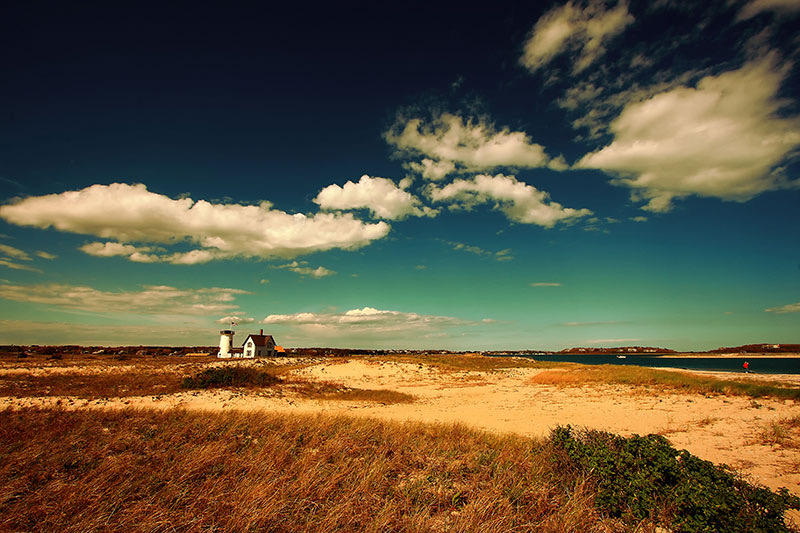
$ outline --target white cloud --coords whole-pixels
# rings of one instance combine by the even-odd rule
[[[404,164],[406,168],[421,175],[425,179],[432,181],[438,181],[444,178],[449,174],[454,172],[456,168],[452,161],[436,161],[429,158],[424,158],[419,162],[408,162]]]
[[[330,249],[356,249],[386,236],[391,228],[383,221],[371,224],[355,219],[351,214],[319,213],[310,216],[274,210],[268,201],[257,205],[217,204],[185,198],[177,200],[148,191],[145,185],[115,183],[110,185],[93,185],[81,190],[22,199],[8,205],[0,206],[0,217],[13,224],[43,228],[53,227],[61,231],[91,235],[124,243],[153,243],[171,245],[187,241],[201,247],[195,250],[164,255],[142,253],[141,247],[127,256],[132,260],[169,262],[176,264],[190,264],[234,257],[289,257]],[[95,253],[109,253],[118,249],[99,242],[87,246]]]
[[[751,18],[762,12],[770,11],[778,15],[790,15],[800,11],[800,3],[796,0],[752,0],[744,5],[738,16],[739,21]]]
[[[130,255],[131,261],[150,262],[154,260],[163,260],[172,264],[188,265],[205,263],[223,256],[213,250],[201,249],[197,249],[186,252],[180,252],[161,257],[150,255],[140,255],[137,260],[137,254]]]
[[[36,251],[35,254],[36,255],[41,258],[48,260],[52,260],[57,258],[57,255],[53,254],[43,251]]]
[[[571,1],[561,6],[552,9],[538,20],[524,46],[523,54],[520,59],[520,63],[533,72],[545,66],[562,53],[569,52],[576,53],[572,71],[577,73],[583,70],[605,53],[605,46],[608,41],[622,32],[635,19],[628,11],[626,2],[622,1],[613,9],[606,9],[605,3],[599,0],[590,0],[584,8]]]
[[[123,244],[116,242],[92,242],[84,245],[78,248],[86,254],[102,257],[127,256],[138,253],[139,254],[152,251],[152,247],[138,247],[131,245]]]
[[[0,253],[1,253],[7,256],[18,260],[31,261],[31,257],[24,251],[8,245],[0,244]]]
[[[6,259],[0,258],[0,266],[4,266],[16,270],[22,270],[34,272],[41,272],[41,270],[27,265],[16,263],[12,261]]]
[[[703,78],[695,87],[680,87],[656,95],[642,102],[629,104],[609,126],[615,138],[611,144],[583,157],[575,167],[601,169],[614,175],[613,183],[631,187],[633,200],[648,200],[644,209],[655,212],[670,211],[672,199],[695,195],[740,201],[745,201],[762,192],[790,186],[778,165],[800,146],[800,121],[797,117],[785,118],[778,116],[783,104],[776,96],[785,73],[773,67],[775,57],[771,57],[750,63],[737,70]]]
[[[545,227],[553,227],[556,223],[582,217],[591,214],[591,210],[567,208],[558,203],[549,200],[549,194],[517,180],[514,176],[494,175],[478,175],[470,179],[457,179],[441,188],[431,185],[428,190],[432,200],[439,202],[447,201],[454,202],[457,207],[469,209],[475,205],[494,201],[495,208],[501,209],[510,220],[522,223],[536,224]]]
[[[35,303],[62,308],[105,314],[113,313],[160,315],[204,315],[228,312],[239,307],[232,302],[237,295],[249,293],[243,290],[227,288],[180,289],[168,286],[143,286],[141,290],[133,291],[104,291],[85,286],[52,283],[31,285],[0,285],[0,298],[13,301]]]
[[[321,266],[314,268],[307,266],[308,263],[304,261],[300,262],[294,261],[287,264],[274,266],[273,268],[282,269],[286,269],[301,275],[302,276],[309,276],[317,279],[336,274],[336,272]]]
[[[475,326],[488,323],[465,320],[453,317],[430,315],[378,309],[370,307],[359,308],[340,313],[333,312],[325,313],[315,313],[305,312],[287,315],[276,314],[267,316],[262,322],[266,324],[292,326],[322,337],[348,337],[354,335],[405,335],[412,333],[421,335],[463,326]]]
[[[229,316],[223,317],[215,321],[216,323],[221,324],[229,324],[233,323],[240,324],[245,324],[254,323],[256,320],[250,317],[241,317],[236,315]]]
[[[391,180],[384,178],[363,175],[358,182],[347,181],[343,187],[333,184],[321,190],[314,200],[321,208],[330,210],[369,209],[374,216],[381,218],[393,220],[405,218],[409,216],[433,216],[437,212],[421,205],[419,199],[397,185]],[[400,185],[410,186],[410,181],[405,180]]]
[[[772,312],[780,314],[789,313],[800,312],[800,302],[797,303],[789,304],[783,306],[765,309],[765,312]]]
[[[529,284],[531,285],[529,286],[536,287],[560,287],[562,283],[554,282],[534,282]]]
[[[407,168],[419,172],[427,179],[438,180],[455,171],[458,165],[467,171],[477,171],[503,167],[535,168],[548,166],[556,170],[562,170],[567,167],[562,157],[552,158],[547,155],[542,146],[533,142],[527,134],[504,127],[498,130],[493,124],[483,120],[467,120],[451,113],[441,113],[426,125],[421,118],[399,118],[391,129],[384,133],[385,140],[396,147],[401,154],[426,156],[421,163],[408,164]]]

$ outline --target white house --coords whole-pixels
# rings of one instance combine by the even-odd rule
[[[247,358],[261,357],[276,356],[276,343],[271,335],[264,335],[263,328],[258,335],[254,334],[249,334],[245,340],[243,346],[243,352],[242,357]]]

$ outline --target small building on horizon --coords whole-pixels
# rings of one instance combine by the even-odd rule
[[[219,351],[217,355],[218,358],[242,358],[273,357],[277,355],[285,355],[283,348],[277,346],[272,335],[265,335],[262,328],[259,334],[249,334],[243,343],[241,348],[233,346],[233,338],[236,332],[232,330],[221,330]]]
[[[276,354],[276,344],[272,335],[264,335],[263,328],[258,335],[250,333],[243,343],[243,353],[242,357],[246,358],[265,357],[274,357]]]

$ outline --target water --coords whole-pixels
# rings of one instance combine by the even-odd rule
[[[800,357],[784,358],[773,357],[761,358],[747,358],[746,356],[731,358],[705,357],[671,357],[628,355],[626,359],[618,359],[615,354],[605,354],[601,355],[540,355],[534,356],[520,355],[520,357],[529,357],[540,361],[567,362],[595,365],[607,364],[626,365],[633,365],[658,368],[677,368],[693,370],[698,370],[732,372],[743,372],[743,363],[748,360],[750,371],[759,374],[800,374]]]

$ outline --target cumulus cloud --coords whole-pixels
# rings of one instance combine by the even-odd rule
[[[100,257],[106,257],[123,256],[134,262],[147,263],[163,262],[184,265],[206,263],[218,257],[213,251],[200,249],[193,250],[186,252],[164,253],[151,253],[155,252],[165,252],[165,248],[159,247],[136,246],[124,244],[117,242],[92,242],[78,248],[85,253]]]
[[[348,181],[341,187],[335,183],[321,190],[314,200],[321,208],[331,210],[368,209],[375,217],[393,220],[405,218],[409,216],[434,216],[437,212],[421,205],[420,200],[405,190],[403,186],[411,185],[408,181],[401,182],[400,188],[393,181],[385,178],[363,175],[358,182]]]
[[[262,322],[266,324],[295,326],[321,334],[337,335],[342,334],[378,334],[415,332],[422,334],[443,329],[465,326],[475,326],[483,323],[452,317],[420,314],[409,312],[382,310],[370,307],[365,307],[360,309],[354,309],[341,313],[332,312],[328,313],[315,313],[305,312],[286,315],[277,314],[266,316]]]
[[[309,267],[307,262],[303,261],[299,262],[297,261],[293,261],[287,264],[274,266],[273,268],[282,269],[286,269],[301,275],[302,276],[309,276],[318,279],[335,274],[337,273],[322,266],[319,266],[315,268]]]
[[[785,72],[774,67],[775,57],[770,57],[746,64],[742,68],[715,76],[706,76],[694,87],[679,87],[656,95],[642,102],[629,104],[611,124],[610,129],[614,136],[611,144],[583,157],[575,167],[601,169],[615,176],[613,183],[631,188],[634,201],[646,200],[645,210],[663,213],[671,209],[673,199],[696,195],[743,202],[762,192],[795,185],[784,177],[779,165],[800,146],[800,118],[779,116],[784,103],[777,96]]]
[[[438,161],[428,158],[424,158],[419,162],[412,161],[404,164],[405,168],[420,175],[425,179],[432,181],[438,181],[443,179],[449,174],[454,172],[456,168],[455,164],[451,161],[447,160],[443,161]]]
[[[54,254],[53,254],[43,251],[36,251],[34,254],[43,259],[50,260],[56,259],[58,257]]]
[[[456,207],[469,209],[475,205],[491,202],[511,220],[516,222],[539,225],[545,227],[552,227],[559,222],[573,220],[591,214],[591,210],[567,208],[556,202],[550,201],[549,194],[517,180],[514,176],[494,175],[478,175],[470,179],[457,179],[441,188],[431,185],[428,190],[432,200],[439,202],[453,202]]]
[[[765,309],[765,312],[772,312],[780,314],[789,313],[800,312],[800,302],[797,303],[789,304],[782,306]]]
[[[532,282],[529,286],[536,287],[560,287],[562,283],[554,282]]]
[[[238,324],[246,324],[253,323],[257,320],[251,317],[243,317],[236,315],[229,316],[223,317],[215,321],[216,323],[225,325],[233,323]]]
[[[491,123],[484,120],[467,120],[457,115],[443,112],[428,123],[419,118],[398,118],[394,126],[384,133],[385,140],[396,147],[400,155],[424,156],[421,163],[408,164],[407,168],[419,172],[427,179],[438,180],[455,171],[459,167],[466,171],[477,171],[503,167],[535,168],[548,166],[558,171],[567,168],[562,156],[552,158],[546,154],[542,146],[533,142],[528,135],[520,131],[512,131],[506,127],[498,129]]]
[[[151,262],[156,261],[158,257],[146,253],[153,251],[153,247],[140,247],[124,244],[117,242],[91,242],[78,248],[86,254],[103,257],[125,256],[133,261],[146,262]]]
[[[605,47],[608,41],[621,33],[635,19],[628,11],[627,2],[621,1],[613,9],[606,9],[605,2],[598,0],[591,0],[583,7],[572,1],[549,11],[538,20],[524,46],[523,54],[520,59],[520,63],[533,72],[545,66],[558,56],[567,52],[575,54],[572,70],[576,73],[583,70],[605,53]]]
[[[175,199],[151,192],[142,184],[114,183],[110,185],[93,185],[81,190],[21,199],[11,204],[0,206],[0,218],[17,225],[47,228],[117,240],[114,244],[95,243],[88,245],[87,253],[111,254],[127,243],[151,243],[167,245],[188,242],[199,247],[193,251],[164,254],[148,254],[140,247],[126,256],[133,260],[170,262],[176,264],[190,264],[235,257],[290,257],[331,249],[356,249],[386,236],[391,228],[384,222],[366,223],[355,218],[350,214],[318,213],[313,215],[291,214],[273,209],[268,201],[257,205],[213,204],[203,200],[195,202],[190,198]]]
[[[0,298],[13,301],[42,304],[57,307],[105,314],[114,313],[160,315],[204,315],[228,312],[238,307],[234,302],[236,295],[249,294],[247,291],[229,288],[180,289],[168,286],[143,286],[141,290],[127,291],[105,291],[86,286],[50,283],[30,285],[0,285]]]

